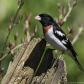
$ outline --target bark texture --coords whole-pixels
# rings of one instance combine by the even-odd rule
[[[53,56],[53,53],[51,49],[45,49],[46,45],[46,43],[45,39],[43,39],[37,38],[39,39],[34,39],[32,40],[28,43],[24,44],[17,54],[12,64],[8,70],[1,83],[2,84],[67,84],[67,80],[66,76],[67,74],[66,69],[66,65],[64,61],[62,60],[61,59],[58,65],[59,66],[56,66],[57,62],[57,58],[56,60]],[[40,65],[38,69],[37,71],[37,69],[38,63],[39,65],[40,59],[41,61]]]

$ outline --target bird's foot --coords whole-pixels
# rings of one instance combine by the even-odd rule
[[[59,57],[57,60],[56,67],[58,67],[59,63],[61,58]]]
[[[63,53],[59,56],[61,57],[58,57],[56,65],[56,67],[58,67],[60,60],[63,54]]]

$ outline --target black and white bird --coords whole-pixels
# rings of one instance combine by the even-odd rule
[[[45,38],[52,47],[62,52],[62,54],[65,53],[67,53],[76,63],[81,71],[84,71],[82,67],[78,61],[76,57],[77,55],[74,49],[73,48],[71,43],[63,31],[56,23],[50,15],[46,14],[41,14],[39,15],[38,15],[34,18],[39,21],[40,21],[41,25],[42,23],[43,29],[43,33]]]

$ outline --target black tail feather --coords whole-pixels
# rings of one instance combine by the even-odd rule
[[[84,70],[77,59],[76,57],[75,59],[74,59],[76,63],[80,70],[84,72]]]
[[[84,72],[84,70],[77,59],[76,55],[77,57],[77,54],[70,51],[69,51],[67,52],[70,57],[75,61],[80,70]]]

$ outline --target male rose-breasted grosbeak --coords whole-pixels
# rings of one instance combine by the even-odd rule
[[[80,70],[84,71],[77,59],[76,56],[77,55],[74,49],[73,48],[71,43],[63,31],[56,23],[50,15],[46,14],[41,14],[39,15],[38,15],[34,18],[39,21],[40,21],[41,25],[42,23],[43,29],[43,33],[45,38],[52,47],[62,52],[63,53],[61,54],[66,53],[75,61],[78,66]]]

